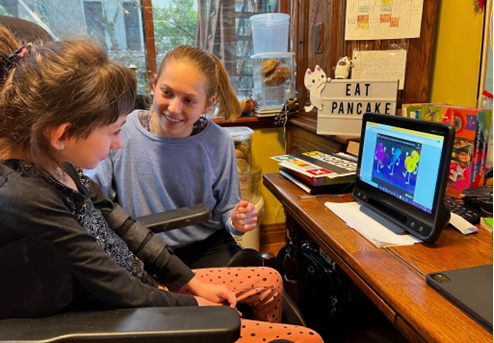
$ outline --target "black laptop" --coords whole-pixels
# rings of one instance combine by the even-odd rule
[[[427,274],[426,277],[427,284],[434,288],[438,292],[467,314],[485,328],[491,332],[493,331],[493,265],[486,265],[482,266],[434,273]]]

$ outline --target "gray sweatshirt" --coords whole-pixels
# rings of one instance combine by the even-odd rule
[[[207,203],[212,211],[212,218],[208,222],[159,234],[169,246],[175,248],[182,247],[194,242],[204,240],[216,231],[225,228],[237,235],[244,234],[235,230],[230,223],[231,212],[241,198],[234,145],[231,135],[209,119],[205,130],[195,135],[183,138],[166,138],[155,135],[146,130],[141,124],[138,117],[138,110],[129,115],[121,133],[123,142],[122,149],[112,150],[108,157],[92,170],[85,170],[84,173],[98,183],[109,198],[118,203],[134,217],[138,217],[200,203]]]

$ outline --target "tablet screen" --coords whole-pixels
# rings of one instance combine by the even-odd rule
[[[441,156],[444,145],[444,137],[428,133],[368,121],[366,123],[360,171],[360,180],[402,201],[412,205],[428,213],[432,213],[435,194],[439,175]]]

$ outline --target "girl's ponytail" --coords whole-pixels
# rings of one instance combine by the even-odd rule
[[[216,77],[218,82],[217,95],[217,101],[220,105],[219,110],[220,113],[224,113],[225,120],[231,122],[235,121],[241,112],[241,108],[239,102],[235,93],[231,85],[227,74],[221,62],[217,57],[212,54],[209,55],[215,60],[217,70]]]

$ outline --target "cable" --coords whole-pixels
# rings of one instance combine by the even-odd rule
[[[346,189],[355,185],[355,180],[353,181],[346,186],[339,192],[340,194],[345,193],[345,191]]]

